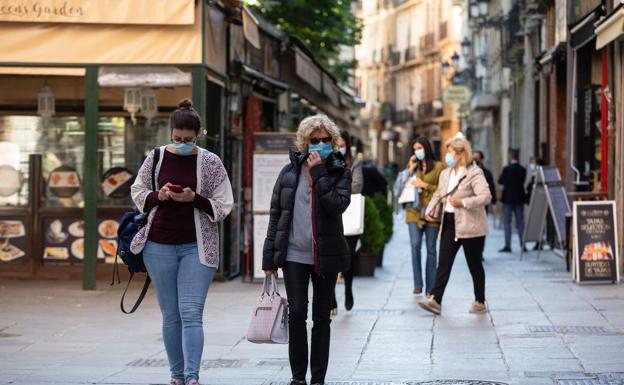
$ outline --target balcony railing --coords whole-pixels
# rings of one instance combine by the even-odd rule
[[[392,51],[390,54],[390,61],[392,66],[396,66],[400,64],[401,62],[401,52],[399,51]]]
[[[418,119],[422,120],[423,119],[431,119],[431,118],[443,116],[444,114],[443,104],[439,100],[427,101],[429,102],[420,103],[418,106]]]
[[[393,115],[393,122],[398,124],[408,122],[413,120],[414,116],[413,111],[409,110],[398,110],[400,111],[396,111]]]
[[[415,60],[417,56],[417,48],[416,46],[412,46],[405,50],[404,58],[405,56],[405,62],[408,62],[412,60]]]

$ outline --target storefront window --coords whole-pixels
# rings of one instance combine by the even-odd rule
[[[148,127],[146,119],[139,119],[135,126],[128,117],[102,117],[99,123],[99,129],[98,168],[97,172],[99,184],[98,199],[98,206],[133,206],[130,194],[130,187],[142,163],[147,155],[154,147],[168,143],[170,139],[168,119],[161,118],[153,119]]]

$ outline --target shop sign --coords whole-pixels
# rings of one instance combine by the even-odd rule
[[[470,102],[471,93],[469,88],[465,86],[457,85],[452,85],[447,87],[444,91],[443,98],[443,102],[446,103],[464,104]]]
[[[194,25],[195,5],[193,0],[108,0],[104,1],[98,0],[0,0],[0,22],[32,22],[55,23],[118,24],[138,24],[179,25]]]
[[[618,244],[616,236],[616,201],[593,201],[591,202],[574,202],[573,211],[573,228],[574,244],[573,256],[575,272],[575,278],[577,282],[617,282],[619,278],[619,265]]]
[[[316,66],[312,60],[300,50],[296,49],[295,51],[296,71],[297,76],[313,87],[316,91],[320,92],[322,91],[321,82],[321,73],[320,69]]]
[[[570,17],[570,24],[575,24],[593,11],[597,8],[601,6],[603,0],[573,0],[572,3],[572,9]]]

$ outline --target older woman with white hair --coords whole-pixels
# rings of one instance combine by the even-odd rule
[[[292,385],[305,384],[308,365],[307,321],[308,301],[308,287],[311,279],[313,288],[312,327],[310,363],[312,384],[324,384],[329,358],[330,334],[330,311],[334,289],[338,272],[350,270],[350,251],[344,235],[341,215],[349,205],[351,192],[351,172],[342,154],[337,151],[340,134],[335,124],[325,115],[316,115],[304,119],[300,124],[297,134],[297,151],[290,151],[290,163],[283,168],[276,182],[271,200],[270,219],[263,251],[263,269],[267,275],[277,274],[277,269],[282,267],[289,306],[289,357],[292,374]]]
[[[441,220],[439,261],[435,283],[430,296],[418,303],[422,308],[437,315],[441,314],[441,303],[457,252],[462,246],[473,281],[475,299],[470,309],[470,313],[486,313],[485,296],[485,274],[482,262],[483,247],[488,230],[487,216],[484,207],[491,202],[491,194],[482,169],[472,162],[472,152],[470,142],[459,134],[446,143],[447,151],[445,161],[448,167],[441,173],[437,189],[430,201],[426,211],[428,220]]]

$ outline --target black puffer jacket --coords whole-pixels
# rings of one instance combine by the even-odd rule
[[[312,192],[313,218],[298,218],[301,220],[310,221],[315,245],[313,249],[316,273],[324,273],[346,271],[350,269],[350,256],[348,246],[343,234],[342,214],[350,204],[351,186],[351,173],[341,153],[334,153],[327,158],[324,165],[315,166],[310,171],[313,181]],[[287,256],[290,230],[296,190],[301,168],[308,157],[298,152],[290,151],[290,163],[283,168],[277,180],[272,194],[269,225],[263,249],[263,270],[274,270],[284,265]]]

